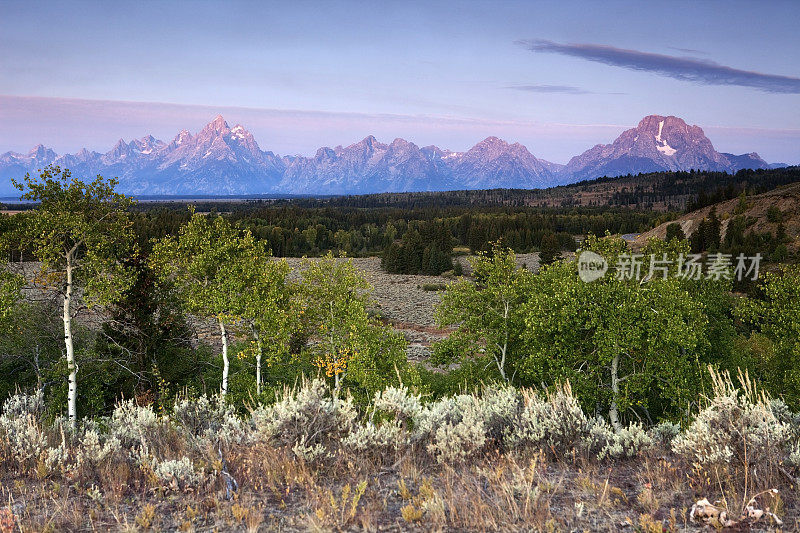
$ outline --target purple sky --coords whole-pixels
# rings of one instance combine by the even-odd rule
[[[219,113],[251,130],[262,148],[282,154],[310,154],[321,145],[349,144],[371,134],[386,142],[398,137],[462,151],[490,134],[525,144],[536,156],[561,163],[595,144],[608,142],[649,114],[672,114],[703,128],[718,150],[739,153],[756,151],[771,162],[800,163],[800,34],[796,31],[800,2],[513,2],[233,2],[39,3],[6,1],[0,4],[0,95],[0,150],[26,151],[39,141],[61,152],[87,148],[105,152],[121,137],[127,140],[150,133],[167,141],[183,128],[196,131]]]

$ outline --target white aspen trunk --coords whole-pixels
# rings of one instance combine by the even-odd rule
[[[612,358],[611,369],[612,399],[609,410],[609,418],[612,425],[615,429],[619,429],[620,427],[617,399],[619,392],[619,380],[618,375],[619,355],[615,355],[613,359]]]
[[[74,354],[73,341],[71,333],[71,304],[73,288],[73,270],[71,256],[68,254],[66,258],[66,285],[63,304],[63,312],[64,334],[66,354],[67,366],[69,372],[68,391],[68,417],[70,426],[73,431],[76,429],[77,421],[77,413],[76,409],[77,397],[77,367],[75,363]]]
[[[228,335],[223,321],[220,317],[219,322],[222,339],[223,372],[221,391],[222,398],[224,399],[227,393],[228,387],[229,362],[228,355]]]
[[[330,334],[330,347],[333,352],[334,366],[335,364],[334,373],[334,396],[338,398],[338,394],[340,387],[340,375],[338,371],[338,366],[339,362],[338,355],[336,348],[335,341],[333,333],[333,326],[335,318],[334,315],[333,302],[329,303],[331,317]]]
[[[258,328],[253,324],[251,324],[252,333],[256,342],[257,347],[256,360],[256,389],[257,395],[261,395],[261,364],[263,352],[262,346],[260,341],[260,337],[258,332]]]
[[[508,341],[508,326],[509,304],[508,302],[504,302],[504,340],[502,346],[500,346],[501,357],[499,361],[497,361],[498,367],[502,378],[508,383],[509,381],[506,374],[505,369]]]
[[[500,347],[501,355],[500,359],[496,359],[497,366],[502,377],[504,381],[508,382],[509,380],[507,376],[504,368],[506,356],[507,343]]]
[[[341,378],[339,370],[339,359],[334,342],[334,338],[331,334],[330,341],[331,345],[334,352],[334,366],[335,364],[334,373],[334,396],[338,397],[339,392],[341,383]]]

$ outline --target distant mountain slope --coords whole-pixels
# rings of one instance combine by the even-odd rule
[[[603,178],[544,189],[497,189],[409,192],[311,198],[298,198],[254,201],[272,205],[295,205],[303,207],[387,208],[410,209],[429,207],[442,208],[473,206],[484,208],[493,206],[512,207],[572,207],[605,209],[612,207],[657,211],[684,211],[690,206],[705,206],[736,197],[743,191],[753,196],[789,184],[800,183],[800,166],[774,169],[743,170],[733,174],[705,171],[661,172],[611,178]],[[218,202],[205,204],[209,209]]]
[[[525,146],[490,136],[464,152],[454,152],[434,146],[422,147],[400,138],[387,145],[370,136],[348,147],[320,148],[313,157],[281,156],[261,149],[251,134],[241,125],[229,126],[222,116],[218,116],[195,135],[183,129],[168,143],[149,136],[127,142],[120,139],[112,149],[103,154],[83,149],[75,154],[60,155],[40,144],[25,155],[9,151],[0,156],[0,197],[18,194],[9,181],[52,164],[70,168],[76,176],[118,176],[122,192],[141,195],[332,194],[362,194],[382,192],[464,190],[502,188],[544,188],[590,178],[667,170],[695,169],[734,172],[743,168],[770,168],[756,153],[735,155],[716,152],[699,127],[686,125],[680,118],[652,115],[643,119],[636,128],[626,131],[610,145],[598,145],[562,165],[536,158]]]

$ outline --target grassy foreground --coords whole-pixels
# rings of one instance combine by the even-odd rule
[[[313,380],[285,392],[274,405],[255,407],[247,418],[237,417],[232,408],[215,398],[180,399],[168,415],[128,402],[120,404],[110,418],[88,422],[72,436],[64,423],[44,423],[41,396],[15,396],[6,401],[0,423],[0,531],[122,530],[241,531],[304,530],[591,530],[684,531],[709,525],[770,530],[800,529],[800,502],[797,489],[800,460],[800,416],[789,412],[783,403],[760,395],[745,376],[735,386],[728,377],[715,376],[715,393],[685,427],[664,423],[648,428],[635,424],[618,428],[584,414],[567,385],[546,395],[509,388],[486,387],[480,394],[466,394],[426,403],[406,388],[390,388],[378,394],[368,409],[358,409],[348,398],[335,398],[323,381]],[[694,505],[704,497],[714,503]]]

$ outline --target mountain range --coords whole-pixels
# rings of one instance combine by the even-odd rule
[[[504,188],[544,188],[592,178],[669,170],[708,170],[734,172],[744,168],[768,168],[781,165],[770,165],[755,153],[736,155],[717,152],[700,127],[687,125],[682,119],[672,116],[650,115],[641,120],[637,127],[624,131],[612,144],[599,144],[561,165],[536,158],[524,145],[490,136],[463,153],[432,146],[420,147],[399,137],[387,145],[370,136],[353,145],[320,148],[313,157],[281,156],[261,149],[251,133],[238,124],[231,128],[222,116],[218,116],[195,135],[184,129],[168,143],[149,136],[127,142],[121,139],[106,154],[83,149],[75,154],[60,155],[40,144],[26,154],[7,152],[0,156],[0,196],[17,195],[11,181],[52,163],[70,169],[77,176],[101,175],[118,177],[120,192],[137,195],[181,195],[304,194],[362,194],[382,192],[431,191]]]

